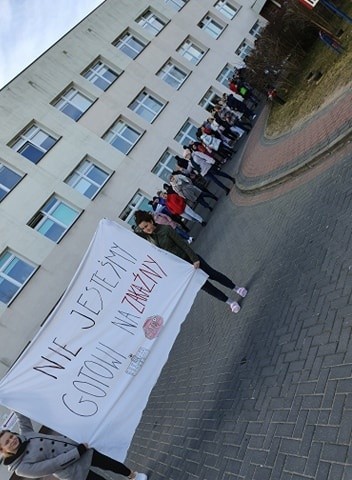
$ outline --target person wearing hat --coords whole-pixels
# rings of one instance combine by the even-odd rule
[[[147,480],[147,475],[133,471],[123,464],[99,452],[85,444],[80,444],[63,436],[42,434],[34,432],[31,420],[17,412],[20,434],[7,430],[0,431],[0,452],[3,462],[10,472],[22,477],[35,478],[52,475],[62,480],[105,480],[101,476],[89,469],[93,466],[104,470],[108,470],[121,475],[131,480]]]

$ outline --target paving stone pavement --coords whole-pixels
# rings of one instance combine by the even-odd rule
[[[269,110],[266,106],[260,116],[251,134],[250,139],[245,148],[241,161],[240,169],[237,176],[237,184],[243,191],[255,189],[269,184],[307,164],[323,151],[331,149],[333,144],[340,141],[352,131],[352,83],[339,91],[337,95],[328,99],[326,105],[294,128],[279,137],[272,139],[266,138],[264,132]]]
[[[307,182],[303,182],[275,197],[252,205],[237,205],[228,197],[222,197],[194,246],[210,263],[229,275],[240,284],[249,285],[249,294],[242,302],[242,311],[236,315],[230,313],[225,305],[200,292],[183,326],[160,377],[153,391],[129,452],[128,463],[149,474],[151,480],[182,480],[191,479],[214,480],[352,480],[352,340],[351,336],[352,322],[351,294],[352,278],[352,241],[351,218],[352,191],[350,160],[352,156],[352,144],[348,144],[344,151],[330,167]]]

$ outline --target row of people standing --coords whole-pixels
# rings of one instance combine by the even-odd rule
[[[232,157],[236,143],[241,136],[250,131],[256,114],[240,101],[238,106],[231,95],[224,95],[217,106],[215,106],[211,116],[206,119],[196,133],[196,140],[184,145],[182,156],[175,155],[176,166],[169,178],[169,183],[163,184],[163,191],[159,191],[150,203],[152,207],[152,212],[138,210],[135,214],[136,232],[148,241],[178,256],[188,262],[193,264],[194,268],[200,268],[208,274],[209,278],[202,287],[204,291],[218,300],[228,305],[233,313],[238,313],[241,307],[238,302],[211,283],[212,279],[243,299],[247,294],[247,289],[238,285],[227,276],[212,267],[188,245],[192,242],[192,237],[184,240],[188,233],[183,230],[177,216],[199,222],[203,226],[207,225],[204,219],[191,208],[197,202],[210,211],[214,208],[208,201],[217,201],[218,197],[207,187],[213,182],[229,195],[230,187],[223,181],[229,181],[231,185],[235,184],[235,178],[229,174],[221,170],[222,165]],[[169,216],[174,224],[166,223],[164,219],[160,219],[160,214]]]
[[[184,231],[184,220],[196,221],[205,227],[206,221],[192,208],[197,202],[211,212],[214,206],[209,203],[209,199],[217,201],[218,197],[207,187],[208,183],[214,183],[229,195],[231,185],[235,184],[235,177],[221,170],[222,165],[228,161],[232,156],[238,140],[244,133],[248,133],[252,127],[252,123],[256,114],[246,106],[244,101],[234,99],[232,95],[224,95],[215,106],[211,116],[206,119],[196,132],[196,140],[184,145],[182,157],[175,155],[176,165],[162,191],[157,192],[150,204],[155,214],[167,215],[179,225],[173,227],[181,236],[190,242],[193,240]],[[164,218],[154,217],[157,223],[161,222],[165,223]],[[223,181],[231,181],[230,185]]]

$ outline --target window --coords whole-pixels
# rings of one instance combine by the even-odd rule
[[[186,4],[188,0],[164,0],[164,2],[170,6],[172,8],[178,11]]]
[[[93,101],[81,93],[75,88],[72,87],[67,90],[53,105],[59,110],[71,118],[76,121],[83,115],[88,108],[92,105]]]
[[[221,100],[221,94],[216,92],[211,87],[206,93],[199,103],[200,106],[204,107],[207,111],[211,112],[216,104]]]
[[[32,162],[37,164],[41,159],[50,149],[57,142],[57,138],[55,138],[40,128],[35,124],[33,124],[23,133],[17,138],[11,147],[13,149]]]
[[[170,181],[169,180],[170,174],[175,170],[177,162],[176,161],[174,154],[173,154],[168,150],[166,150],[163,154],[158,162],[153,169],[152,172],[166,182]]]
[[[23,287],[35,271],[35,266],[25,261],[10,250],[7,250],[0,255],[0,302],[7,304],[12,300]]]
[[[262,30],[263,32],[264,26],[258,21],[257,20],[251,29],[250,28],[249,34],[250,34],[256,38],[259,38],[261,34]]]
[[[119,119],[109,130],[102,138],[124,154],[126,154],[129,152],[141,137],[142,133],[133,127],[123,120]]]
[[[166,23],[155,15],[152,11],[148,10],[135,21],[144,29],[145,29],[155,36],[156,35],[163,29]]]
[[[234,73],[234,67],[229,64],[227,64],[221,71],[217,78],[217,82],[218,81],[223,85],[227,87],[228,87],[230,79],[231,79]]]
[[[161,111],[165,105],[165,104],[151,95],[147,91],[142,91],[138,96],[129,106],[129,108],[147,121],[151,123],[158,115]]]
[[[216,39],[220,36],[225,27],[222,25],[208,14],[208,15],[203,18],[203,19],[198,25],[201,29],[205,31],[211,36]]]
[[[190,39],[186,39],[177,50],[181,55],[193,64],[198,64],[200,61],[204,56],[206,52],[206,49],[197,44],[193,41]]]
[[[82,75],[89,81],[95,85],[99,88],[104,91],[108,89],[111,84],[118,78],[119,74],[109,67],[104,63],[102,61],[98,60],[85,72]]]
[[[83,195],[91,199],[95,197],[95,196],[106,182],[110,175],[87,158],[85,158],[64,182],[69,185]]]
[[[113,45],[120,50],[130,58],[134,59],[142,52],[145,47],[147,42],[142,40],[131,33],[127,31],[120,37],[118,39]]]
[[[20,180],[23,177],[11,169],[0,163],[0,201],[17,185]]]
[[[176,66],[171,60],[167,62],[157,74],[157,76],[174,88],[177,89],[181,86],[187,77],[189,73]]]
[[[80,212],[65,203],[54,195],[28,223],[29,226],[51,240],[57,243],[78,217]]]
[[[147,203],[152,199],[146,196],[140,191],[138,191],[129,203],[125,208],[121,214],[119,218],[125,221],[131,225],[135,225],[134,218],[134,213],[138,210],[142,210],[151,211],[151,206]]]
[[[246,40],[243,40],[243,41],[240,45],[235,52],[236,54],[237,55],[244,60],[251,52],[253,50],[253,46],[249,44],[250,43]]]
[[[191,142],[196,141],[196,133],[198,129],[198,127],[193,123],[189,120],[184,123],[181,129],[178,133],[175,138],[176,141],[182,145],[187,145]]]
[[[228,0],[219,0],[215,5],[215,7],[222,15],[231,20],[235,17],[236,13],[239,11],[240,7],[236,5],[232,2]]]

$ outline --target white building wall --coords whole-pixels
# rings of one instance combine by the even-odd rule
[[[265,22],[251,7],[253,2],[246,0],[236,2],[241,8],[232,21],[224,17],[213,7],[217,0],[191,0],[178,12],[159,0],[106,0],[103,4],[0,91],[0,111],[2,127],[0,131],[0,161],[24,175],[23,180],[0,202],[0,255],[7,247],[40,267],[8,307],[0,302],[0,377],[4,374],[31,339],[63,293],[83,255],[100,219],[106,217],[119,221],[119,216],[138,189],[151,196],[164,182],[150,171],[167,148],[179,154],[183,150],[173,138],[188,118],[200,125],[208,113],[197,104],[212,85],[221,93],[227,89],[215,79],[227,63],[235,65],[243,62],[234,52],[245,38],[254,43],[249,31],[257,20]],[[26,224],[54,193],[83,213],[58,244],[43,236]],[[64,183],[65,179],[86,155],[114,174],[94,200],[90,200]],[[61,139],[36,165],[10,148],[9,143],[33,121]],[[146,132],[127,157],[101,138],[120,115]],[[76,122],[49,104],[71,84],[95,101],[88,111]],[[165,101],[166,106],[151,125],[127,107],[144,87]],[[80,75],[97,57],[102,57],[115,71],[124,71],[105,93]],[[133,61],[112,44],[128,27],[150,42],[141,54]],[[192,73],[180,89],[175,90],[155,75],[170,57]],[[188,35],[209,50],[198,65],[193,65],[175,51]],[[150,6],[168,24],[155,38],[134,21]],[[226,26],[220,37],[216,40],[196,26],[208,12]]]

